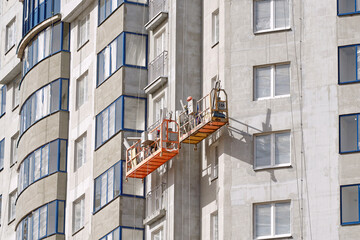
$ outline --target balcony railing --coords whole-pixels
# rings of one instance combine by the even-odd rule
[[[149,192],[146,197],[146,216],[150,216],[164,208],[164,201],[165,203],[166,194],[164,190],[164,184],[161,184],[154,189]]]
[[[149,84],[153,81],[160,77],[167,77],[168,67],[168,53],[169,52],[165,51],[158,56],[149,64],[148,71],[148,78]]]
[[[154,17],[161,12],[168,12],[168,0],[150,0],[149,3],[149,18],[150,20]]]

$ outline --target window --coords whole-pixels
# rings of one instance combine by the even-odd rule
[[[15,109],[19,104],[19,93],[20,95],[19,87],[20,79],[18,79],[14,81],[13,86],[13,101],[12,108]]]
[[[144,185],[141,179],[128,179],[129,181],[125,183],[125,174],[124,161],[120,161],[105,172],[95,179],[94,190],[94,211],[97,211],[103,207],[112,200],[121,194],[121,195],[125,195],[134,196],[144,197]]]
[[[23,36],[24,36],[34,27],[45,20],[59,13],[60,11],[60,4],[61,0],[24,0],[23,7]]]
[[[352,185],[342,186],[340,187],[341,201],[340,199],[341,205],[341,224],[343,225],[356,224],[360,224],[360,220],[359,216],[360,216],[359,210],[360,212],[359,199],[360,189],[360,185],[356,184],[357,185]]]
[[[358,13],[360,12],[360,1],[358,0],[337,0],[338,2],[338,15],[342,15]]]
[[[6,27],[6,47],[5,51],[7,52],[8,51],[15,45],[16,41],[15,23],[15,19],[13,19]]]
[[[162,118],[162,116],[165,106],[165,94],[160,95],[162,96],[157,97],[154,101],[154,112],[153,117],[154,117],[153,121],[154,123]]]
[[[155,58],[161,54],[166,50],[166,38],[165,29],[155,35],[154,36],[154,56]]]
[[[218,212],[214,212],[216,213],[211,214],[211,240],[217,240],[219,239],[218,232]]]
[[[38,90],[29,97],[25,102],[22,107],[20,111],[20,136],[29,128],[38,121],[47,116],[55,112],[60,111],[68,111],[68,79],[58,79],[45,86]]]
[[[74,233],[80,230],[84,225],[84,216],[85,208],[84,204],[85,196],[83,196],[73,202],[73,231]]]
[[[218,178],[218,165],[219,159],[218,146],[215,146],[214,149],[214,161],[212,173],[213,173],[212,178],[214,179]]]
[[[290,226],[290,202],[277,202],[279,203],[259,204],[254,205],[254,232],[255,238],[260,239],[271,237],[283,237],[291,235]]]
[[[136,228],[130,227],[120,226],[100,239],[101,240],[119,240],[124,239],[139,240],[143,240],[144,238],[144,229],[142,228]]]
[[[359,114],[350,114],[348,115],[341,115],[339,120],[340,124],[340,153],[343,153],[356,152],[360,151],[360,147],[359,128],[360,124],[359,119]]]
[[[212,15],[212,44],[214,45],[218,43],[219,41],[219,10],[216,10]]]
[[[86,101],[87,99],[87,82],[88,72],[86,71],[81,77],[77,79],[76,86],[76,104],[78,110]]]
[[[75,171],[83,165],[86,161],[86,138],[87,140],[86,133],[81,136],[75,141]]]
[[[21,162],[19,170],[18,181],[18,194],[19,194],[30,185],[38,180],[56,172],[66,172],[67,140],[58,139],[42,146],[31,153]]]
[[[1,220],[2,214],[2,195],[0,195],[0,225],[1,227],[1,222],[2,218]]]
[[[6,85],[3,85],[0,89],[0,117],[1,117],[5,114],[6,110]]]
[[[50,26],[43,30],[31,40],[24,50],[23,63],[23,76],[34,66],[43,59],[47,57],[60,51],[69,51],[69,24],[67,23],[58,22]]]
[[[65,223],[65,201],[61,200],[55,200],[33,211],[22,220],[18,225],[16,229],[16,239],[18,240],[37,239],[41,239],[54,234],[60,234],[64,235]]]
[[[290,94],[290,64],[281,64],[277,65],[273,65],[262,67],[254,67],[254,86],[255,84],[254,91],[254,99],[257,100],[265,98],[269,98],[281,96],[286,96]]]
[[[98,3],[99,4],[98,9],[98,15],[99,17],[98,22],[99,20],[98,24],[101,24],[106,18],[110,16],[110,14],[114,11],[121,5],[125,2],[126,3],[144,4],[145,5],[147,4],[148,0],[99,0]]]
[[[255,168],[277,167],[282,166],[290,166],[290,132],[281,132],[279,133],[275,133],[263,135],[259,135],[255,136]]]
[[[360,69],[360,45],[350,45],[352,46],[347,46],[339,47],[338,52],[338,59],[339,77],[339,81],[338,79],[339,84],[348,83],[359,82],[360,80],[360,75],[359,77]]]
[[[135,33],[123,32],[114,40],[98,54],[97,61],[98,62],[97,85],[98,86],[106,80],[116,71],[123,66],[137,67],[146,68],[147,64],[147,35],[139,34]]]
[[[18,131],[11,139],[11,151],[10,166],[13,166],[17,161],[17,143],[19,135]]]
[[[9,208],[8,221],[10,222],[14,220],[15,218],[16,211],[16,207],[15,204],[17,195],[17,191],[16,190],[12,192],[9,195],[9,206],[8,210]]]
[[[116,100],[109,106],[101,112],[96,116],[96,148],[100,147],[103,144],[110,138],[121,130],[138,131],[144,131],[146,127],[145,115],[146,111],[146,98],[139,98],[128,96],[121,96]]]
[[[88,15],[83,19],[79,21],[78,26],[78,48],[79,48],[86,43],[89,39],[90,22],[89,20],[90,16]]]
[[[5,143],[5,138],[3,138],[0,142],[0,172],[4,167],[4,155],[5,147],[4,149]]]
[[[152,240],[162,240],[166,239],[164,237],[164,233],[163,228],[161,228],[157,230],[152,234]]]
[[[289,0],[254,0],[254,32],[260,32],[286,29],[290,28],[290,20],[289,13],[290,5]]]

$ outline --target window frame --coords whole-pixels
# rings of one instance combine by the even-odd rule
[[[138,69],[148,69],[148,35],[146,34],[131,32],[127,31],[123,31],[114,39],[106,46],[98,52],[97,57],[97,64],[96,85],[96,89],[100,86],[105,82],[120,69],[123,67],[132,67]],[[145,66],[141,66],[129,64],[126,63],[126,54],[127,50],[126,43],[126,36],[129,35],[136,35],[145,37]],[[103,78],[102,82],[99,82],[100,73],[99,68],[100,70],[100,60],[99,62],[100,57],[106,49],[109,49],[109,76]],[[122,59],[122,64],[116,64],[116,68],[112,71],[111,70],[111,66],[113,66],[112,60],[113,58],[112,56],[111,45],[115,42],[117,41],[122,38],[122,46],[120,46],[122,50],[121,53],[123,55],[119,57]],[[102,67],[105,69],[105,59]],[[117,46],[117,49],[119,49],[119,46]],[[103,69],[102,72],[106,72]],[[117,57],[114,58],[117,59]]]
[[[113,165],[104,172],[94,179],[94,186],[93,207],[93,215],[100,211],[113,201],[120,196],[121,196],[145,199],[145,193],[146,189],[145,182],[144,180],[143,187],[143,191],[142,195],[137,195],[125,194],[123,190],[125,172],[125,160],[120,160]],[[98,208],[97,209],[95,204],[96,198],[96,182],[99,178],[101,180],[103,176],[112,170],[113,168],[113,197],[112,199],[108,199],[108,176],[106,179],[107,183],[106,184],[106,199],[105,204],[101,206],[101,190],[102,186],[100,183],[100,204]],[[120,166],[120,180],[119,193],[120,194],[116,195],[114,190],[115,188],[115,169],[119,164]]]
[[[90,14],[89,14],[82,18],[83,19],[78,20],[77,29],[77,48],[78,50],[84,46],[88,41],[89,43],[90,37]],[[81,30],[83,25],[81,24],[84,24],[85,32],[85,39],[81,39]]]
[[[360,113],[353,113],[351,114],[347,114],[339,115],[339,154],[346,154],[360,152],[360,137],[359,132],[360,134],[359,121]],[[342,144],[341,143],[342,136],[341,138],[341,117],[346,117],[348,116],[357,116],[357,129],[356,127],[357,133],[357,141],[356,146],[357,144],[357,150],[347,151],[342,151],[341,148]]]
[[[5,115],[6,111],[6,95],[7,89],[6,85],[3,85],[0,89],[0,118]]]
[[[263,65],[254,66],[253,69],[253,101],[257,101],[282,98],[290,97],[291,95],[291,63],[289,62],[284,62],[282,63],[277,63],[273,64]],[[267,68],[270,67],[270,75],[271,79],[270,80],[270,96],[264,97],[257,97],[256,92],[258,84],[257,79],[257,69],[263,68]],[[287,94],[279,95],[275,95],[275,90],[277,78],[276,77],[276,70],[277,66],[285,66],[288,65],[289,73],[289,93]]]
[[[219,36],[220,31],[219,26],[219,9],[216,9],[212,14],[211,25],[212,23],[211,28],[212,26],[211,34],[212,40],[211,38],[212,43],[212,47],[213,47],[219,43],[219,39],[220,35]]]
[[[72,217],[73,215],[72,222],[72,233],[75,234],[83,229],[85,225],[85,194],[84,194],[78,198],[74,201],[73,200],[72,209]],[[78,205],[76,204],[80,204],[80,219],[78,219],[76,218],[75,209],[75,205]],[[79,228],[76,229],[75,227],[77,219],[78,220],[80,221],[80,224]]]
[[[101,19],[100,8],[101,10],[100,3],[101,0],[98,0],[98,6],[97,4],[98,10],[98,27],[104,22],[119,8],[124,4],[126,3],[129,4],[139,5],[144,6],[148,6],[148,1],[150,0],[147,0],[147,2],[146,4],[133,1],[129,0],[117,0],[117,6],[114,8],[112,8],[112,1],[110,0],[108,0],[110,5],[110,11],[108,15],[106,15],[106,7],[104,7],[104,19]],[[104,2],[104,6],[106,6],[105,0]]]
[[[212,181],[218,179],[219,175],[219,156],[220,158],[219,151],[219,146],[217,145],[215,145],[213,149],[214,156],[213,160],[212,175],[212,179],[211,179]]]
[[[0,170],[1,172],[4,168],[5,150],[5,137],[1,140],[0,141]]]
[[[360,77],[358,71],[359,66],[358,63],[358,59],[360,56],[359,52],[360,50],[357,50],[360,48],[360,44],[351,44],[353,45],[349,45],[339,46],[338,49],[338,84],[341,85],[356,83],[360,83]],[[356,80],[351,81],[343,82],[340,81],[340,49],[347,48],[352,48],[350,47],[355,47],[355,55],[356,55],[354,60],[355,62],[355,68]],[[360,11],[359,12],[360,14]]]
[[[287,27],[275,28],[275,24],[276,18],[274,18],[275,14],[275,9],[274,5],[276,0],[266,0],[266,1],[270,1],[270,27],[269,29],[261,30],[256,31],[256,9],[255,11],[256,6],[255,2],[259,1],[263,1],[265,0],[253,0],[253,9],[252,7],[253,15],[252,13],[253,19],[253,32],[255,35],[258,34],[273,32],[286,31],[291,30],[292,28],[292,10],[291,12],[292,6],[292,0],[289,0],[289,17],[288,22],[289,20],[289,26]]]
[[[18,152],[17,147],[17,142],[19,138],[19,131],[17,131],[11,138],[11,149],[10,164],[10,168],[16,164],[17,162],[17,155],[18,157],[17,150]],[[13,156],[15,155],[16,157]]]
[[[95,151],[105,144],[107,142],[113,137],[117,135],[120,131],[136,132],[140,133],[147,129],[147,98],[141,97],[137,97],[126,95],[122,95],[119,97],[113,102],[95,116]],[[125,113],[126,115],[125,106],[125,98],[133,98],[138,99],[142,101],[144,101],[145,106],[144,125],[144,130],[141,130],[125,128]],[[97,142],[98,136],[98,127],[97,120],[105,111],[109,111],[113,104],[115,104],[115,111],[114,116],[115,114],[114,134],[110,136],[109,132],[110,133],[109,129],[110,123],[109,125],[110,118],[108,118],[108,138],[105,140],[101,139],[100,143]],[[116,108],[116,104],[120,104],[121,113],[120,120],[120,126],[117,130],[117,126],[116,124],[117,120],[116,116],[117,114]]]
[[[131,229],[136,230],[143,231],[143,239],[145,239],[145,228],[132,227],[126,226],[119,226],[117,227],[110,232],[108,233],[104,236],[99,239],[102,240],[107,240],[107,238],[108,236],[114,234],[112,233],[118,230],[119,230],[119,239],[116,239],[110,238],[114,240],[119,240],[123,239],[122,236],[122,230],[125,229]]]
[[[6,32],[5,51],[5,56],[16,44],[16,17],[14,17],[14,18],[10,20],[8,24],[6,26]],[[7,30],[10,30],[12,34],[12,38],[10,43],[9,41],[9,31]]]
[[[21,79],[16,79],[13,83],[13,93],[12,104],[12,108],[13,112],[19,105],[20,99],[20,92],[19,88]]]
[[[256,172],[256,170],[271,169],[282,168],[291,167],[292,165],[292,137],[291,130],[283,130],[281,131],[269,132],[258,134],[254,134],[253,139],[253,143],[254,153],[253,151],[254,161],[253,168]],[[275,142],[275,138],[276,134],[283,134],[285,133],[289,133],[289,147],[290,145],[289,154],[289,163],[280,164],[276,165],[275,162],[275,149],[276,145]],[[256,162],[257,156],[256,151],[257,147],[256,140],[257,137],[266,136],[268,136],[269,134],[271,138],[270,147],[271,154],[270,159],[270,165],[262,166],[257,166]]]
[[[75,159],[74,164],[74,172],[75,172],[80,168],[86,163],[87,143],[87,132],[85,132],[79,136],[74,142],[75,155],[74,158]],[[83,157],[82,158],[81,165],[78,164],[78,143],[79,145],[81,141],[82,142],[81,144],[83,149],[82,150]]]
[[[0,225],[1,227],[2,217],[3,219],[2,212],[2,194],[0,194]]]
[[[351,12],[341,13],[339,11],[339,1],[340,1],[342,0],[337,0],[337,16],[343,16],[350,15],[359,14],[360,12],[360,8],[358,11],[357,8],[357,0],[353,0],[354,2],[354,10],[356,10]]]
[[[211,236],[211,240],[219,240],[219,226],[218,215],[218,211],[216,211],[210,214],[211,231],[210,236]],[[217,227],[215,230],[214,224],[216,224],[216,228]],[[215,221],[216,219],[216,223]]]
[[[273,239],[284,238],[288,238],[292,236],[292,222],[291,224],[292,216],[292,211],[293,205],[292,207],[292,202],[289,198],[289,200],[285,200],[275,201],[268,202],[254,203],[252,207],[253,207],[253,239]],[[271,235],[257,237],[256,234],[256,207],[263,205],[271,205],[271,217],[270,215],[271,220],[270,225],[271,231]],[[275,217],[276,219],[275,212],[275,205],[277,204],[281,204],[283,203],[289,203],[289,227],[290,233],[286,234],[282,234],[276,235],[275,232],[276,225],[275,224]]]
[[[85,104],[87,102],[88,94],[88,70],[86,70],[81,76],[76,79],[76,108],[77,110],[81,108],[81,106]],[[80,91],[79,86],[80,81],[83,81],[83,86],[84,86],[82,90],[83,92],[83,99],[80,98]]]
[[[349,185],[341,185],[340,188],[340,224],[343,226],[349,225],[353,225],[360,224],[360,184],[351,184]],[[358,187],[358,205],[359,217],[358,221],[352,222],[343,222],[343,218],[342,214],[343,210],[343,195],[342,197],[343,188],[349,187],[353,187],[356,186]]]
[[[16,205],[17,193],[17,189],[13,190],[10,194],[9,192],[8,209],[8,222],[9,224],[15,220],[16,216]],[[14,215],[11,215],[12,211],[13,209],[14,211]],[[11,200],[13,197],[13,203],[12,205],[12,200]]]

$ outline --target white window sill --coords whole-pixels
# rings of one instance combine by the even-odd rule
[[[290,96],[290,94],[285,94],[287,95],[281,95],[277,96],[269,97],[255,98],[254,101],[256,101],[269,100],[274,99],[289,98]]]
[[[257,31],[254,31],[255,36],[256,35],[258,34],[269,33],[273,33],[285,31],[290,31],[291,29],[291,27],[285,27],[285,28],[269,29]]]
[[[82,49],[84,45],[85,46],[89,41],[89,39],[87,39],[87,40],[83,42],[83,43],[78,45],[77,51],[81,51],[79,50]]]
[[[283,235],[269,236],[254,238],[257,240],[273,239],[279,239],[290,238],[293,236],[290,234],[285,234]]]
[[[292,167],[291,163],[287,163],[289,164],[285,164],[270,166],[254,167],[254,171],[266,170],[273,169],[287,168]]]

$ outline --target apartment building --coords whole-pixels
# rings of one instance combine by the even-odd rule
[[[205,1],[195,0],[6,0],[0,4],[0,239],[89,239],[100,240],[242,239],[357,239],[360,232],[359,117],[358,87],[360,32],[358,28],[360,5],[358,0],[310,1],[288,0]],[[160,138],[161,148],[170,150],[155,156],[156,147],[144,145],[151,137]],[[191,123],[183,124],[183,114]]]

